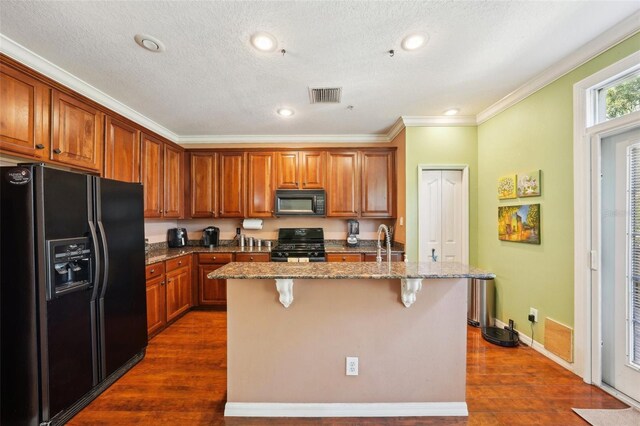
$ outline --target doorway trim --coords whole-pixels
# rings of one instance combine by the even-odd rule
[[[591,194],[592,169],[597,163],[596,172],[599,166],[599,145],[602,138],[614,133],[630,128],[640,119],[640,111],[596,125],[595,112],[591,109],[594,88],[606,82],[617,78],[640,64],[640,52],[636,52],[623,59],[576,83],[573,87],[573,122],[574,210],[574,361],[573,372],[582,377],[585,382],[601,386],[600,348],[594,334],[600,327],[601,319],[596,305],[599,301],[599,289],[593,282],[593,274],[599,274],[599,247],[592,247],[592,220],[598,220],[598,207],[593,205],[596,194]]]
[[[463,200],[462,215],[462,263],[469,264],[469,209],[470,205],[469,194],[469,166],[465,164],[418,164],[418,174],[417,197],[418,203],[417,207],[418,213],[418,236],[421,236],[421,221],[422,213],[420,205],[420,195],[423,189],[422,178],[423,171],[436,170],[458,170],[462,172],[462,196]],[[420,258],[420,245],[418,241],[417,248],[417,262]]]

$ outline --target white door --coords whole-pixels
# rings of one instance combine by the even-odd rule
[[[640,130],[633,130],[602,140],[602,182],[601,186],[602,202],[602,302],[602,381],[618,391],[640,402]]]
[[[463,172],[459,170],[422,170],[419,200],[420,221],[419,250],[419,261],[423,262],[446,261],[452,261],[463,262],[463,208],[466,208],[466,201],[463,197]]]

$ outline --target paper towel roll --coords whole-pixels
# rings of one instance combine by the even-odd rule
[[[243,226],[243,229],[261,230],[263,227],[263,220],[261,219],[244,219],[242,226]]]

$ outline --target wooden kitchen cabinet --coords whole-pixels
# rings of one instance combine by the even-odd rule
[[[357,217],[359,213],[359,202],[360,180],[358,157],[358,151],[333,151],[328,152],[327,179],[328,183],[327,188],[327,217]]]
[[[100,172],[102,165],[103,127],[103,113],[92,106],[76,98],[54,89],[52,93],[52,142],[50,159],[69,166]]]
[[[362,217],[388,218],[395,217],[394,206],[395,208],[395,155],[394,151],[384,150],[386,151],[362,151],[360,160],[361,164],[361,190],[360,209],[359,216]]]
[[[279,189],[321,189],[325,187],[325,181],[326,153],[323,151],[284,151],[276,153],[276,187]]]
[[[375,262],[376,260],[376,254],[374,253],[364,253],[363,256],[363,261],[366,262]],[[391,256],[391,261],[394,262],[398,262],[403,261],[403,254],[401,253],[392,253]],[[383,261],[386,261],[386,253],[384,252],[383,251],[382,256]]]
[[[165,277],[163,273],[159,276],[151,279],[147,279],[146,284],[147,323],[147,332],[150,337],[164,328],[166,324]]]
[[[167,321],[170,321],[187,311],[191,306],[191,271],[189,267],[182,267],[166,273],[166,313]]]
[[[144,218],[157,218],[162,217],[162,205],[164,192],[163,187],[163,142],[146,134],[142,134],[141,148],[142,152],[142,161],[141,165],[142,177],[142,181],[144,189]]]
[[[49,87],[26,74],[3,63],[0,64],[0,151],[25,156],[39,160],[45,160],[49,157],[50,141],[50,91]]]
[[[168,218],[180,218],[183,214],[184,190],[183,171],[183,151],[180,149],[168,144],[164,144],[164,156],[163,160],[164,166],[164,173],[163,177],[164,185],[164,193],[162,211],[162,216]]]
[[[247,155],[247,181],[248,185],[247,192],[247,216],[252,218],[261,217],[272,217],[274,210],[274,199],[275,177],[274,173],[275,167],[274,161],[275,155],[271,152],[249,152]]]
[[[141,133],[139,129],[109,116],[105,118],[105,137],[104,169],[103,176],[108,178],[126,182],[141,182],[141,167],[140,158],[141,144],[140,137]]]
[[[218,158],[216,153],[191,153],[190,170],[190,197],[191,205],[190,212],[192,218],[209,218],[218,216],[217,200]]]
[[[164,329],[170,323],[192,307],[192,271],[191,254],[146,266],[147,322],[147,330],[150,337]]]
[[[359,253],[326,253],[327,262],[362,262],[362,255]]]
[[[226,279],[209,279],[207,275],[226,264],[233,261],[233,253],[201,253],[198,255],[199,271],[199,284],[198,301],[200,306],[226,306]]]
[[[256,252],[258,253],[235,253],[235,262],[270,262],[270,253],[262,253]]]
[[[224,218],[243,218],[245,214],[245,153],[241,152],[221,152],[219,155],[219,179],[218,183],[219,205],[219,217]]]

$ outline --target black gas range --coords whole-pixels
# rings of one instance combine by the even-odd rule
[[[280,228],[279,231],[277,245],[271,250],[271,260],[275,262],[322,262],[326,261],[326,256],[324,242],[324,233],[322,228]]]

